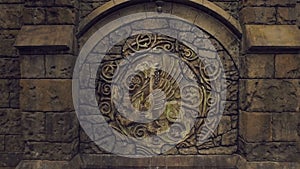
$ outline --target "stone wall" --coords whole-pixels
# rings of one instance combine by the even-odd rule
[[[0,166],[16,166],[22,157],[22,153],[24,150],[24,143],[22,139],[21,118],[20,106],[19,101],[19,95],[20,85],[19,87],[20,72],[19,57],[17,49],[13,47],[16,37],[22,25],[22,21],[23,9],[24,5],[22,1],[14,0],[16,1],[6,1],[0,1],[0,10],[2,11],[0,15],[0,84],[0,151]]]
[[[296,20],[296,0],[277,1],[277,0],[268,1],[258,0],[244,0],[240,12],[240,20],[242,25],[246,26],[246,31],[256,26],[262,30],[271,31],[274,35],[264,37],[266,42],[263,48],[254,51],[244,50],[241,57],[243,64],[243,69],[241,70],[240,93],[240,122],[239,153],[246,157],[250,161],[297,161],[299,158],[299,147],[296,146],[299,141],[299,129],[300,119],[299,108],[300,104],[299,66],[300,56],[298,51],[292,51],[293,45],[289,45],[287,41],[292,43],[299,40],[298,37],[293,39],[294,33],[291,32],[283,36],[287,36],[287,40],[282,39],[279,45],[274,45],[272,37],[284,30],[290,25],[296,32],[300,30],[295,28]],[[272,31],[273,27],[277,27],[276,31]],[[287,50],[284,50],[279,46],[284,46]],[[265,27],[262,25],[274,25]],[[262,32],[256,32],[257,36]],[[283,27],[278,25],[286,25]],[[274,46],[273,50],[269,50]]]
[[[50,44],[46,41],[46,47],[42,47],[38,49],[32,46],[23,50],[18,50],[22,53],[19,57],[21,61],[20,67],[21,73],[21,78],[20,85],[22,89],[20,99],[21,105],[23,139],[25,144],[23,159],[40,160],[46,159],[49,160],[71,160],[78,152],[78,145],[79,141],[78,130],[79,125],[74,110],[72,103],[72,97],[71,82],[74,64],[76,59],[75,54],[77,52],[72,43],[76,39],[73,35],[69,37],[64,30],[73,31],[78,23],[78,2],[74,0],[33,1],[29,0],[24,2],[24,8],[23,23],[30,28],[34,25],[48,25],[40,27],[40,33],[34,32],[43,36],[44,30],[49,37],[41,37],[31,40],[38,44],[43,44],[42,39],[53,38],[50,36],[61,29],[61,33],[58,37],[57,42],[63,42],[62,36],[72,39],[67,50],[63,50],[57,46]],[[22,40],[18,40],[25,44],[28,37],[23,38],[19,35]],[[16,42],[15,46],[20,46]],[[47,47],[53,45],[53,48]]]
[[[7,169],[15,168],[21,160],[36,160],[69,161],[78,154],[100,154],[105,153],[89,140],[79,125],[72,102],[72,95],[71,82],[74,65],[78,51],[76,32],[81,21],[96,8],[103,5],[107,0],[0,0],[0,139],[0,168]],[[218,129],[223,137],[216,137],[211,141],[225,147],[210,148],[198,154],[237,154],[251,162],[265,162],[251,164],[252,169],[260,166],[272,168],[281,168],[285,166],[292,168],[291,164],[272,162],[294,162],[300,159],[299,155],[300,149],[300,61],[299,48],[300,6],[300,0],[210,0],[240,21],[243,31],[243,45],[239,57],[239,78],[229,81],[230,85],[231,99],[226,106],[226,113]],[[17,38],[21,37],[20,32],[25,32],[38,25],[42,25],[38,39],[31,33],[30,43],[42,44],[42,46],[28,45],[27,38],[19,40],[24,44],[15,44]],[[46,42],[58,30],[63,30],[53,42]],[[192,148],[174,154],[196,154]],[[253,38],[263,36],[260,44],[254,43]],[[286,35],[281,37],[277,43],[275,35]],[[266,32],[273,32],[271,36],[264,36]],[[253,29],[258,30],[255,34],[251,34]],[[49,36],[43,36],[43,32],[49,34]],[[246,168],[243,164],[240,168]],[[229,127],[228,131],[223,131]]]

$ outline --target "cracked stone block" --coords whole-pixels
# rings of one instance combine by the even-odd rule
[[[289,79],[285,80],[276,79],[278,80],[264,79],[258,80],[240,80],[240,102],[241,110],[257,112],[295,112],[299,111],[300,105],[300,81],[297,79],[293,80]]]
[[[72,85],[71,80],[49,80],[51,79],[43,80],[27,80],[23,79],[20,83],[22,87],[21,96],[20,98],[23,111],[69,111],[74,110],[72,99]]]

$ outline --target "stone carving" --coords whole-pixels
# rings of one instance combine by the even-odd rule
[[[125,40],[122,50],[121,57],[116,57],[112,60],[110,55],[106,55],[101,63],[97,73],[96,88],[97,101],[101,112],[110,126],[120,134],[137,139],[157,139],[157,142],[164,142],[160,150],[153,150],[160,154],[168,146],[169,140],[175,140],[179,138],[183,140],[178,146],[180,148],[187,148],[195,145],[196,139],[194,133],[201,128],[202,132],[197,133],[197,137],[202,137],[203,140],[198,139],[199,142],[203,141],[211,135],[206,136],[218,121],[211,118],[206,118],[204,123],[204,118],[210,113],[211,116],[218,116],[220,104],[220,97],[214,93],[213,89],[220,91],[213,81],[221,78],[220,62],[213,58],[211,59],[204,56],[199,56],[190,48],[183,43],[173,38],[164,35],[154,34],[138,34]],[[133,72],[123,71],[129,65],[136,68],[139,71]],[[138,147],[136,151],[141,151],[145,152],[150,151],[147,147]],[[159,64],[155,65],[157,63],[161,63],[167,65],[167,70],[161,69]],[[139,58],[147,58],[143,55],[147,55],[148,60],[139,63]],[[163,55],[166,54],[176,60],[168,60]],[[185,120],[180,121],[177,119],[192,119],[196,121]],[[180,86],[183,78],[187,82]],[[188,82],[195,81],[197,85]],[[168,132],[168,136],[163,135]],[[141,119],[145,121],[138,121]]]

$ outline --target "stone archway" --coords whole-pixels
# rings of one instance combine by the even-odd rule
[[[224,155],[220,157],[224,159],[228,157],[234,159],[227,164],[217,164],[219,167],[228,165],[234,167],[236,158],[234,154],[237,150],[238,124],[238,86],[239,74],[238,70],[239,64],[239,55],[241,32],[237,21],[225,12],[211,3],[204,1],[198,3],[189,1],[184,4],[173,2],[166,2],[162,8],[164,14],[171,14],[184,19],[191,24],[196,26],[205,33],[205,37],[214,45],[215,50],[225,69],[225,80],[227,84],[227,94],[225,98],[218,101],[225,103],[225,111],[219,126],[214,130],[215,132],[207,143],[197,145],[196,138],[188,140],[188,142],[182,143],[182,148],[174,151],[168,154],[193,155]],[[142,18],[127,18],[126,22],[134,22],[143,19],[151,18],[150,12],[156,12],[157,6],[153,3],[140,3],[134,2],[128,3],[124,1],[111,1],[102,7],[98,8],[83,20],[79,28],[79,42],[81,50],[81,55],[86,56],[86,60],[93,57],[97,63],[97,55],[105,53],[102,46],[110,46],[104,43],[99,43],[99,39],[96,35],[105,37],[106,32],[99,32],[99,30],[112,20],[114,24],[110,25],[107,30],[109,32],[116,29],[120,26],[124,24],[124,20],[117,20],[123,16],[129,16],[132,14],[145,12],[145,15],[139,16]],[[87,137],[83,137],[80,144],[80,151],[87,159],[91,158],[102,158],[106,152],[95,144]],[[109,50],[113,52],[108,55],[107,59],[122,57],[122,50],[113,47]],[[98,66],[93,66],[91,62],[82,67],[91,73],[96,70]],[[163,25],[162,22],[153,21],[154,26],[159,27]],[[95,81],[97,77],[93,75],[90,81]],[[98,46],[103,51],[94,49]],[[149,165],[146,162],[140,165]],[[116,46],[122,46],[125,44],[120,44]],[[122,9],[117,7],[122,5]],[[143,27],[143,23],[140,23],[141,27]],[[181,29],[179,25],[176,29]],[[100,106],[102,102],[98,100]],[[87,122],[92,120],[85,119]],[[194,130],[195,137],[197,132]],[[87,164],[87,166],[92,165],[96,164]],[[108,164],[98,164],[101,165],[110,165]],[[85,135],[83,130],[81,134]],[[150,165],[157,166],[154,163]],[[205,164],[209,166],[214,164]],[[96,156],[90,154],[98,154]]]

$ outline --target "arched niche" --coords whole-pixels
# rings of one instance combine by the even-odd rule
[[[220,122],[220,126],[216,130],[217,134],[215,136],[208,144],[200,145],[194,145],[198,143],[190,143],[194,146],[202,148],[202,149],[190,154],[233,154],[237,149],[237,142],[238,100],[238,83],[239,75],[238,71],[240,42],[241,38],[241,28],[237,21],[225,11],[212,3],[204,0],[198,1],[188,0],[190,1],[165,1],[162,7],[162,13],[167,14],[174,15],[183,19],[187,22],[198,27],[198,28],[202,30],[212,39],[216,41],[215,45],[222,54],[221,59],[223,63],[226,75],[227,89],[227,93],[226,100],[221,100],[222,102],[226,102],[224,116]],[[79,47],[81,50],[81,55],[87,55],[98,43],[98,37],[93,36],[96,31],[99,36],[101,36],[101,32],[97,31],[107,25],[107,23],[114,22],[107,30],[109,32],[119,27],[124,24],[123,20],[117,20],[122,17],[137,13],[141,13],[145,12],[145,15],[140,18],[132,18],[125,20],[128,22],[153,17],[146,14],[148,12],[157,12],[157,6],[154,2],[130,1],[114,0],[116,1],[111,1],[96,9],[80,22],[78,33]],[[209,146],[213,142],[219,142],[220,146]],[[191,151],[187,149],[187,153],[188,155]],[[222,139],[221,135],[227,138]],[[225,143],[221,143],[223,139]]]

